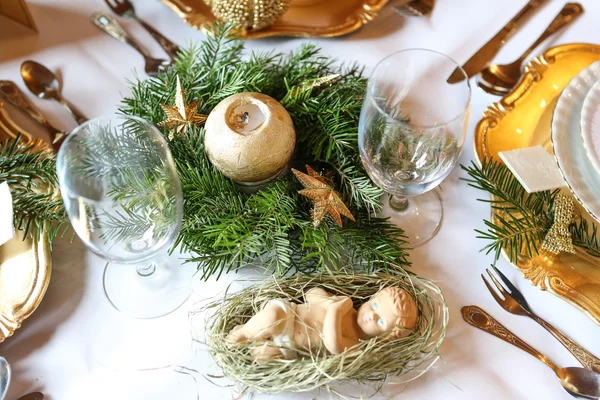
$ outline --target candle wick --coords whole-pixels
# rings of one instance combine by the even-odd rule
[[[241,115],[241,122],[246,123],[247,123],[249,118],[249,114],[247,111],[245,112]]]

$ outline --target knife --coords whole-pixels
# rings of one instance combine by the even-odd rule
[[[522,26],[526,19],[532,15],[546,0],[532,0],[522,9],[491,39],[482,47],[464,64],[462,68],[469,78],[480,72],[493,58],[499,51],[506,41]],[[449,83],[457,83],[462,81],[466,78],[460,68],[456,68],[447,81]]]

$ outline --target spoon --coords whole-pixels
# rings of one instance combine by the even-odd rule
[[[6,359],[0,356],[0,400],[3,400],[7,392],[10,381],[11,372],[10,367]]]
[[[18,400],[44,400],[44,396],[42,393],[38,392],[32,392],[34,393],[30,393],[19,398]]]
[[[574,397],[586,399],[600,399],[600,374],[593,371],[578,367],[560,368],[545,356],[515,335],[480,308],[476,306],[466,306],[462,308],[462,314],[465,321],[471,325],[495,336],[517,347],[535,357],[554,371],[564,389]]]
[[[580,15],[585,11],[580,3],[567,3],[542,34],[518,59],[511,63],[502,65],[494,64],[489,65],[482,71],[478,80],[478,85],[487,92],[496,95],[505,95],[518,83],[522,75],[521,66],[524,61],[531,53],[536,48],[549,37],[564,27],[570,24]]]
[[[88,119],[80,113],[67,101],[63,98],[60,92],[60,85],[56,76],[48,69],[44,66],[32,60],[25,60],[21,66],[21,75],[25,84],[33,94],[42,99],[51,99],[57,101],[75,120],[79,124],[85,123]]]

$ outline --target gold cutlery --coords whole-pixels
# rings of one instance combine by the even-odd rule
[[[502,96],[508,93],[518,82],[522,75],[521,65],[530,53],[549,37],[574,21],[584,12],[583,6],[579,3],[567,3],[542,34],[518,59],[511,63],[503,65],[491,64],[481,71],[481,75],[478,79],[478,86],[488,93]]]
[[[528,4],[522,9],[491,39],[474,54],[462,67],[469,78],[475,75],[483,69],[493,58],[507,41],[511,37],[512,37],[523,24],[527,18],[531,16],[546,0],[530,0]],[[464,76],[461,70],[457,68],[448,79],[448,83],[456,83],[464,80]]]
[[[500,270],[492,266],[499,278],[497,278],[488,268],[486,271],[497,290],[494,290],[487,278],[482,274],[482,278],[486,286],[498,304],[508,312],[516,315],[527,316],[535,321],[549,332],[586,368],[594,371],[600,373],[600,360],[572,340],[552,325],[534,313],[528,304],[524,296]],[[504,286],[499,282],[499,279],[503,282]]]
[[[588,399],[600,399],[600,374],[583,368],[577,367],[560,368],[547,357],[532,347],[501,324],[479,307],[475,306],[464,306],[461,311],[464,320],[471,325],[499,338],[528,353],[542,362],[554,371],[564,389],[574,397]]]
[[[53,100],[59,103],[72,117],[80,125],[89,119],[84,116],[62,96],[60,84],[58,78],[47,68],[41,64],[31,60],[27,60],[22,63],[20,72],[23,80],[28,89],[39,98]]]
[[[96,12],[92,16],[92,22],[100,29],[114,38],[130,46],[136,50],[144,57],[145,63],[145,72],[151,76],[157,75],[161,68],[168,64],[168,61],[163,59],[156,59],[148,55],[124,30],[115,18],[105,13]]]
[[[38,392],[33,392],[19,398],[18,400],[44,400],[44,396],[42,393]]]
[[[428,14],[432,11],[434,4],[434,0],[409,0],[402,3],[406,4],[398,4],[394,6],[394,10],[399,13],[405,16],[423,16]]]
[[[47,120],[29,101],[27,97],[14,82],[6,80],[0,80],[0,96],[17,108],[24,112],[36,121],[48,131],[50,135],[52,143],[60,142],[66,133],[59,130],[50,124]]]
[[[114,13],[120,16],[134,20],[140,24],[160,45],[169,56],[171,60],[175,60],[179,51],[179,47],[168,39],[155,29],[137,16],[133,4],[128,0],[105,0],[105,2]]]

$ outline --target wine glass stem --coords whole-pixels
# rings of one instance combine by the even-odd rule
[[[390,195],[389,204],[390,206],[394,211],[401,212],[405,211],[408,207],[409,203],[407,198],[405,197],[398,196],[394,195]]]
[[[152,275],[156,270],[156,266],[154,263],[151,263],[147,264],[140,265],[136,268],[137,272],[140,276],[145,277]]]

